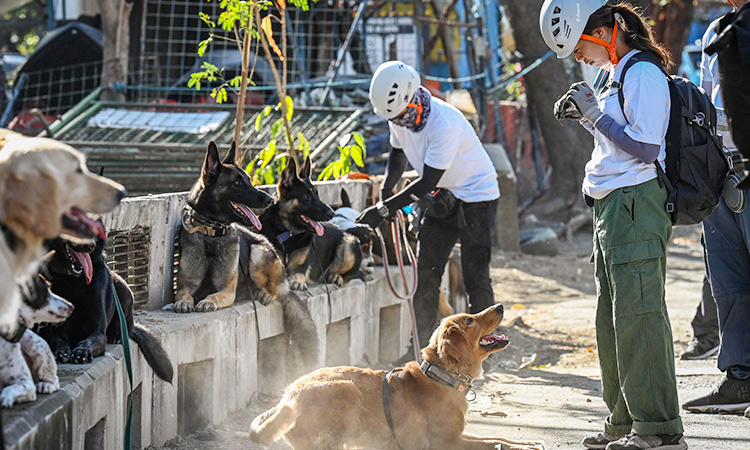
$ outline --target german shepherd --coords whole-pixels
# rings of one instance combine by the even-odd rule
[[[201,176],[189,194],[180,232],[180,259],[175,302],[172,307],[175,312],[207,312],[233,305],[238,292],[247,293],[265,305],[276,299],[282,304],[285,329],[295,350],[307,369],[317,366],[318,341],[314,323],[307,307],[290,289],[284,265],[271,244],[263,235],[250,231],[247,225],[261,231],[263,225],[252,209],[267,208],[272,202],[271,196],[254,188],[247,173],[234,163],[235,143],[221,162],[216,144],[209,142]],[[205,298],[193,306],[195,297]]]
[[[308,281],[315,283],[323,281],[341,286],[358,271],[362,256],[356,237],[329,223],[319,223],[331,220],[335,215],[332,209],[321,200],[316,189],[311,180],[311,163],[308,157],[298,175],[295,164],[291,159],[283,172],[278,185],[276,202],[260,217],[263,227],[262,232],[284,256],[292,288],[298,290],[306,290]]]
[[[43,270],[52,283],[52,292],[69,300],[76,308],[68,320],[58,325],[49,325],[42,328],[40,333],[50,344],[58,362],[63,363],[83,364],[90,363],[94,358],[103,354],[107,343],[121,343],[120,324],[116,309],[115,292],[125,314],[128,336],[136,342],[150,367],[159,378],[171,384],[173,376],[172,363],[159,341],[142,325],[133,322],[134,297],[126,281],[107,267],[105,253],[106,239],[99,237],[90,245],[75,244],[62,238],[58,238],[47,242],[48,247],[56,252]]]

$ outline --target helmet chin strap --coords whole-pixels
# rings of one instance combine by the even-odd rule
[[[606,48],[609,54],[609,59],[613,65],[617,65],[619,61],[616,51],[616,42],[618,31],[618,23],[615,21],[611,42],[607,42],[601,39],[586,34],[582,34],[581,39],[593,42]]]

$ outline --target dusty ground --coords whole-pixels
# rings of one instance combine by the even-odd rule
[[[504,304],[506,313],[502,331],[509,336],[512,345],[492,357],[490,370],[476,386],[477,397],[469,404],[468,429],[475,433],[522,439],[540,438],[546,440],[548,448],[581,449],[580,440],[592,431],[600,431],[606,410],[601,399],[594,331],[595,291],[592,265],[588,263],[592,247],[590,234],[580,233],[571,242],[562,242],[559,256],[547,257],[518,254],[496,254],[493,259],[492,274],[497,301]],[[677,354],[691,338],[689,323],[699,299],[703,268],[698,228],[677,228],[670,245],[667,294]],[[269,406],[269,399],[257,398],[249,408],[234,412],[219,426],[202,429],[188,436],[180,436],[153,450],[172,449],[188,450],[209,449],[261,449],[242,437],[253,417]],[[683,419],[691,448],[718,450],[750,449],[750,421],[740,416],[719,417],[715,416],[686,414]],[[676,361],[681,401],[709,390],[719,378],[715,359],[701,362]]]

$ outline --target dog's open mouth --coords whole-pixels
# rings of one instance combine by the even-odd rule
[[[509,340],[507,336],[503,335],[487,335],[480,338],[479,344],[482,349],[489,350],[497,350],[505,348],[509,344]]]
[[[70,263],[70,267],[69,267],[71,274],[77,277],[83,274],[87,285],[90,284],[93,278],[93,264],[89,253],[76,251],[70,248],[67,244],[65,247],[65,253],[69,263]]]
[[[309,217],[302,215],[302,219],[310,225],[318,236],[323,236],[324,234],[324,227],[319,223],[314,220],[309,218]]]
[[[87,216],[85,212],[77,208],[73,208],[61,217],[61,222],[63,229],[63,233],[71,237],[81,239],[90,239],[95,237],[106,238],[106,232],[104,226],[99,222]]]
[[[243,204],[237,203],[230,201],[233,211],[247,223],[251,224],[258,230],[262,230],[262,225],[258,217],[250,208]]]

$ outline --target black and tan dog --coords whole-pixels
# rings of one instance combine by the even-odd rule
[[[172,364],[166,352],[158,340],[143,326],[133,322],[134,296],[126,281],[107,267],[105,253],[106,239],[99,237],[91,244],[75,244],[62,238],[58,238],[47,242],[47,246],[56,253],[42,269],[51,283],[52,292],[70,301],[77,308],[64,323],[44,326],[39,333],[50,345],[59,363],[89,364],[94,358],[103,354],[107,343],[121,343],[119,318],[116,312],[116,294],[125,315],[128,336],[136,342],[148,364],[159,378],[171,383],[173,376]]]
[[[180,235],[180,255],[176,298],[172,309],[176,312],[207,312],[231,306],[239,293],[247,293],[265,305],[277,299],[282,305],[285,327],[293,347],[309,370],[317,364],[318,340],[313,320],[305,304],[291,291],[284,266],[271,244],[264,236],[249,230],[248,225],[260,230],[264,227],[252,209],[264,209],[272,203],[271,197],[253,186],[247,173],[234,163],[235,147],[234,142],[224,160],[220,160],[216,145],[212,142],[208,145],[201,176],[189,194],[183,214]],[[203,298],[195,305],[194,298]]]
[[[292,288],[298,290],[305,290],[308,281],[315,283],[325,281],[340,286],[358,271],[362,256],[356,237],[329,223],[320,223],[328,221],[334,217],[334,211],[320,199],[317,190],[311,181],[311,164],[308,157],[298,175],[295,164],[291,159],[283,172],[277,187],[277,200],[260,216],[263,227],[261,231],[284,257]]]

